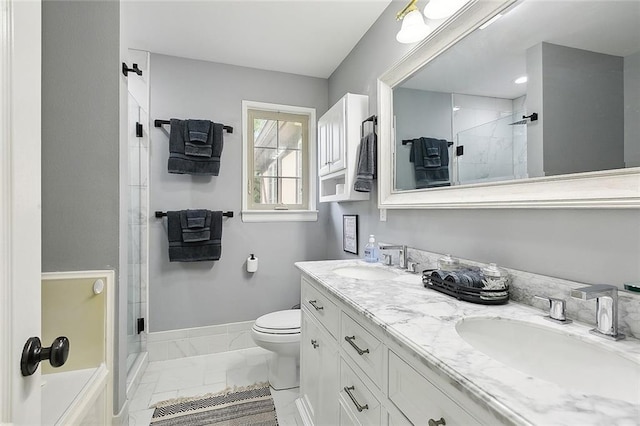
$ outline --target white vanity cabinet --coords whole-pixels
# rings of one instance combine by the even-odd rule
[[[302,312],[300,382],[301,398],[296,402],[304,425],[428,425],[467,426],[485,424],[497,424],[496,419],[436,373],[420,362],[410,349],[397,343],[370,320],[334,296],[319,283],[304,274],[301,281]]]
[[[318,172],[320,183],[320,202],[369,200],[369,193],[361,193],[353,190],[356,173],[358,151],[361,135],[360,131],[362,122],[367,118],[369,96],[347,93],[318,120]]]
[[[338,402],[336,394],[339,384],[339,352],[335,337],[338,332],[339,311],[336,305],[331,302],[307,281],[303,277],[301,293],[301,342],[300,371],[306,372],[300,376],[300,399],[296,402],[300,414],[305,424],[316,425],[336,425],[338,421]]]

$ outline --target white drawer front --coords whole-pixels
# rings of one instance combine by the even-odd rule
[[[401,414],[399,413],[395,413],[389,412],[388,415],[388,425],[391,426],[412,426],[412,423]]]
[[[389,351],[389,398],[406,416],[413,424],[427,424],[429,420],[438,421],[443,418],[447,426],[453,426],[458,425],[462,426],[479,425],[480,423],[465,411],[420,374],[391,351]]]
[[[381,386],[383,370],[383,359],[384,347],[380,340],[343,312],[342,317],[341,333],[339,339],[340,344],[342,348],[369,377],[379,388]]]
[[[302,279],[301,294],[301,305],[306,307],[311,313],[327,330],[333,337],[337,337],[339,329],[339,316],[340,312],[337,306],[314,287],[303,277]]]
[[[381,407],[380,403],[359,377],[355,373],[342,359],[341,361],[340,398],[340,402],[343,408],[347,410],[351,420],[344,423],[345,424],[372,425],[376,425],[380,424]],[[341,413],[341,425],[343,423],[342,418],[345,413]]]

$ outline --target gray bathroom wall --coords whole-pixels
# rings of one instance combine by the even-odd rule
[[[328,80],[153,54],[150,63],[151,119],[189,118],[210,120],[234,127],[233,134],[224,133],[224,145],[219,176],[209,177],[172,174],[167,173],[168,145],[168,129],[152,129],[150,147],[150,212],[160,211],[204,208],[213,210],[234,211],[235,217],[223,219],[222,254],[220,261],[190,263],[168,262],[167,219],[150,219],[149,287],[150,331],[160,331],[252,320],[267,312],[289,308],[298,303],[300,296],[300,277],[294,266],[295,261],[324,259],[326,243],[327,208],[322,206],[318,222],[243,223],[241,218],[242,136],[241,101],[246,100],[316,108],[317,118],[327,111]],[[259,258],[259,269],[254,275],[246,272],[245,260],[252,252]]]
[[[624,58],[624,76],[625,98],[625,128],[624,141],[625,167],[640,167],[640,120],[637,119],[640,114],[640,51]]]
[[[394,113],[396,120],[396,164],[411,165],[410,158],[411,144],[402,145],[402,140],[419,138],[424,136],[448,140],[452,140],[452,128],[451,124],[452,110],[452,97],[450,93],[444,93],[402,88],[394,89]],[[396,178],[397,188],[416,189],[416,183],[412,166],[397,169]]]
[[[375,234],[378,241],[404,243],[410,246],[484,262],[495,262],[511,268],[588,283],[608,283],[620,286],[624,282],[640,280],[640,210],[571,209],[419,210],[389,210],[387,222],[380,222],[376,192],[369,201],[330,204],[327,258],[345,258],[354,257],[342,251],[342,214],[359,214],[360,235]],[[376,79],[405,54],[409,48],[396,42],[395,35],[400,26],[393,15],[404,6],[394,1],[329,79],[329,104],[335,103],[345,91],[370,95],[370,109],[374,112],[377,105]],[[361,246],[367,242],[361,238]]]
[[[42,5],[42,262],[43,272],[112,269],[118,274],[119,250],[119,90],[120,82],[119,61],[119,3],[114,1],[45,1]],[[116,356],[114,376],[116,398],[113,410],[118,411],[124,400],[124,381],[126,366],[121,369]],[[118,336],[115,341],[115,350],[117,355],[124,341]],[[118,311],[120,297],[116,297],[116,316]]]
[[[624,110],[623,57],[608,55],[546,43],[542,43],[542,94],[543,102],[541,123],[543,127],[544,139],[544,171],[546,176],[580,172],[624,168]]]

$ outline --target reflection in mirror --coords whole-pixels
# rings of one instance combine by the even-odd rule
[[[591,1],[547,1],[526,0],[516,3],[488,26],[478,28],[393,89],[393,112],[395,119],[395,190],[404,190],[502,181],[640,166],[640,2],[607,0]]]

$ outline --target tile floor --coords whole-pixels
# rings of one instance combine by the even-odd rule
[[[137,390],[131,399],[129,407],[129,426],[149,425],[154,409],[150,407],[157,402],[178,397],[195,396],[221,391],[227,387],[244,386],[259,382],[267,382],[267,363],[269,352],[261,348],[251,348],[215,354],[162,361],[149,362]],[[279,426],[296,426],[295,400],[298,396],[299,387],[291,390],[276,391],[271,389],[276,408]]]

